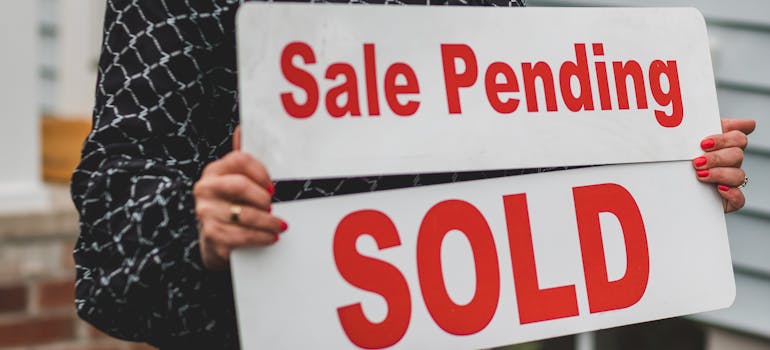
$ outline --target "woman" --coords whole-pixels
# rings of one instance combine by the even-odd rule
[[[74,252],[77,265],[76,306],[80,316],[112,336],[171,349],[231,349],[239,347],[228,264],[229,254],[236,247],[274,244],[289,225],[270,213],[270,201],[278,201],[526,173],[520,170],[450,174],[413,175],[278,183],[275,187],[262,163],[238,151],[238,123],[234,31],[234,17],[239,0],[162,1],[108,0],[107,5],[103,49],[100,61],[93,129],[84,146],[82,160],[72,179],[72,195],[81,217],[81,235]],[[703,142],[704,156],[693,160],[698,180],[715,184],[728,212],[742,208],[745,198],[738,187],[745,179],[740,167],[747,134],[753,130],[753,120],[727,120],[723,122],[724,133],[707,137]],[[483,1],[470,1],[472,5],[520,6],[519,1]]]

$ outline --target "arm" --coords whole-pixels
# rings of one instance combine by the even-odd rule
[[[230,135],[235,125],[235,94],[234,51],[232,45],[232,24],[235,8],[225,2],[189,7],[166,1],[131,1],[113,0],[107,2],[103,49],[100,61],[93,129],[84,146],[82,160],[73,176],[71,191],[81,219],[81,233],[74,252],[77,272],[76,307],[81,317],[112,336],[162,345],[172,338],[208,332],[235,333],[228,272],[208,272],[201,263],[193,187],[205,164],[221,157],[230,150]]]

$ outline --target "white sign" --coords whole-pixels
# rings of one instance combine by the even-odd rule
[[[650,164],[617,165],[301,201],[275,204],[274,213],[290,223],[280,242],[270,248],[237,251],[231,256],[242,345],[244,349],[356,348],[447,349],[485,348],[700,312],[730,306],[735,295],[734,284],[722,207],[713,188],[696,180],[689,161]]]
[[[704,18],[696,9],[510,8],[347,6],[251,3],[242,5],[238,15],[237,42],[244,150],[264,161],[274,179],[345,176],[682,160],[697,157],[700,138],[720,131],[718,111]]]

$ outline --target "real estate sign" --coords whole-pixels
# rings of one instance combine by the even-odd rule
[[[245,4],[238,15],[238,55],[244,149],[264,162],[274,179],[288,179],[603,164],[618,164],[554,172],[274,204],[273,211],[291,226],[279,243],[269,248],[236,250],[231,261],[243,348],[485,348],[717,309],[731,305],[735,291],[722,207],[715,189],[696,180],[689,159],[699,155],[700,138],[721,131],[704,20],[694,9],[533,9]]]

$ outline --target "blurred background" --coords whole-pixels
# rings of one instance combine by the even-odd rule
[[[80,146],[89,129],[102,27],[104,0],[26,0],[13,2],[5,1],[6,9],[0,12],[0,125],[0,159],[4,164],[0,173],[0,349],[150,349],[146,346],[112,339],[78,320],[73,307],[74,268],[71,253],[77,234],[77,217],[69,198],[67,182],[79,158]],[[724,310],[509,347],[518,350],[671,349],[714,350],[719,349],[770,350],[770,123],[770,2],[762,0],[670,0],[603,0],[528,0],[529,6],[693,6],[699,8],[707,19],[722,116],[756,118],[759,127],[751,138],[744,166],[751,178],[747,193],[748,200],[745,210],[727,217],[737,286],[737,296],[734,306]]]

